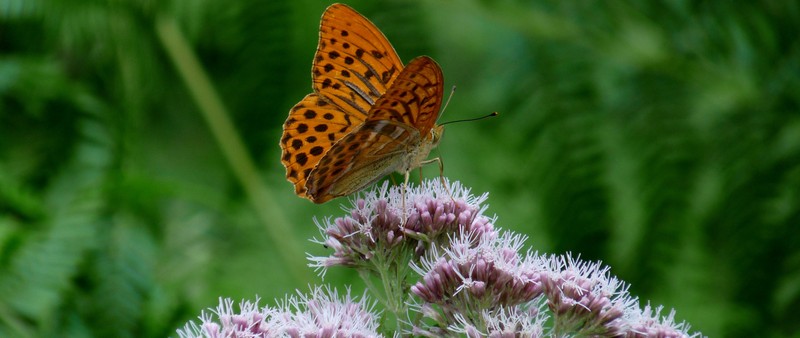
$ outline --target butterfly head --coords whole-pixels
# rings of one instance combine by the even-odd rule
[[[436,125],[430,130],[431,136],[430,134],[431,139],[432,147],[436,147],[440,141],[444,131],[444,126],[440,125]]]

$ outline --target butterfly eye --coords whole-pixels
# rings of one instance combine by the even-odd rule
[[[440,141],[444,131],[444,127],[442,126],[436,126],[430,130],[432,142],[434,145],[438,145],[439,141]]]

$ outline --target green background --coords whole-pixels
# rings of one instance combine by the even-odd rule
[[[800,1],[421,1],[347,2],[382,28],[405,62],[419,55],[431,55],[443,68],[447,87],[459,86],[441,121],[473,117],[499,111],[499,118],[448,126],[439,150],[447,176],[490,196],[488,213],[498,215],[496,226],[530,235],[529,246],[546,254],[571,252],[589,260],[603,260],[640,298],[678,310],[676,318],[711,337],[800,337],[800,89]],[[329,251],[307,239],[320,235],[312,219],[340,215],[342,198],[320,206],[296,197],[280,163],[279,136],[289,109],[310,91],[310,67],[317,40],[319,17],[329,2],[249,0],[104,1],[100,0],[0,0],[0,337],[175,336],[175,330],[223,297],[272,300],[323,281],[307,267],[306,254],[323,255]],[[333,268],[323,283],[364,288],[353,271]],[[225,130],[225,121],[206,122],[204,113],[231,120],[235,129]],[[438,175],[435,166],[424,170],[429,178]],[[246,152],[234,152],[241,138]]]

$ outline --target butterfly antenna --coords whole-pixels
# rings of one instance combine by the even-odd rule
[[[465,119],[450,121],[441,124],[442,126],[448,124],[463,122],[475,121],[480,120],[491,117],[497,116],[500,114],[497,112],[492,112],[492,113],[480,117]]]
[[[451,89],[450,95],[449,95],[447,100],[444,105],[439,116],[441,119],[441,117],[449,104],[453,96],[456,89],[456,87],[454,84]]]

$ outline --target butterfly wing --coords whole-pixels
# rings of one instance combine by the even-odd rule
[[[376,102],[364,124],[334,144],[328,153],[308,176],[307,192],[313,201],[322,203],[336,197],[350,194],[360,190],[393,171],[418,165],[418,163],[406,163],[412,158],[416,158],[421,144],[426,141],[430,142],[429,133],[438,115],[441,104],[443,88],[443,77],[440,67],[431,58],[423,56],[412,60],[403,70],[386,93]],[[427,156],[428,149],[420,156]]]
[[[280,144],[282,149],[282,163],[285,167],[287,179],[294,184],[296,194],[308,198],[306,184],[309,173],[315,168],[334,143],[362,124],[373,104],[384,92],[403,67],[394,49],[382,33],[367,19],[346,5],[335,4],[327,8],[321,19],[319,43],[312,67],[313,88],[315,92],[307,96],[292,108],[284,126]]]
[[[302,197],[306,197],[306,180],[310,173],[327,151],[350,131],[363,123],[363,116],[348,114],[315,94],[309,94],[291,109],[289,116],[283,125],[283,133],[280,143],[282,154],[281,162],[286,169],[287,179],[295,185],[295,193]]]
[[[310,174],[306,184],[308,197],[316,203],[323,203],[336,197],[348,195],[358,191],[396,170],[396,166],[401,163],[411,145],[419,142],[420,136],[417,130],[401,124],[384,122],[370,122],[358,130],[346,136],[331,149],[330,156],[326,156]]]
[[[359,113],[366,116],[374,104],[384,93],[403,68],[403,64],[391,44],[376,26],[356,11],[344,4],[334,4],[327,8],[321,19],[319,44],[312,67],[313,87],[315,91],[330,102],[347,112]]]
[[[426,56],[421,56],[412,60],[406,67],[401,75],[395,81],[381,100],[375,104],[366,121],[395,121],[417,128],[422,136],[426,136],[437,120],[443,97],[443,87],[444,81],[441,68],[434,60]]]

